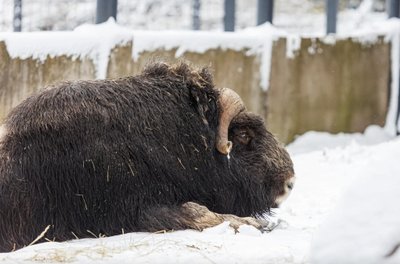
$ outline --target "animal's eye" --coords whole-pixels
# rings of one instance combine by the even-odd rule
[[[240,131],[240,132],[236,134],[237,141],[241,144],[246,145],[248,144],[251,138],[247,132],[248,131]]]
[[[245,132],[241,132],[239,135],[239,137],[243,138],[248,137],[247,133]]]

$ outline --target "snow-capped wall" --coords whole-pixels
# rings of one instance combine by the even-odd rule
[[[114,21],[110,20],[102,25],[83,25],[70,32],[0,33],[0,123],[10,109],[33,92],[47,85],[60,80],[73,79],[113,78],[139,73],[149,60],[161,59],[171,62],[184,58],[196,65],[211,66],[214,71],[215,81],[218,87],[231,87],[241,95],[250,110],[264,116],[271,131],[278,135],[284,142],[290,142],[297,135],[309,130],[321,130],[333,132],[346,131],[362,131],[370,124],[384,125],[389,97],[390,44],[393,38],[384,33],[360,33],[352,37],[347,36],[331,37],[302,37],[281,32],[267,24],[259,27],[233,33],[177,31],[152,32],[146,31],[133,31],[116,25]]]

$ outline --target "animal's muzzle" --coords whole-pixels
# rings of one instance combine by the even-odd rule
[[[292,176],[284,182],[284,193],[276,198],[275,203],[277,207],[284,201],[285,201],[290,194],[293,188],[294,188],[295,180],[296,182],[296,177],[294,176]]]

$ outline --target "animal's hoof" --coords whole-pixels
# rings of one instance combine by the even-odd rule
[[[228,217],[230,218],[225,220],[230,221],[230,226],[234,228],[236,232],[239,228],[239,226],[245,224],[250,225],[256,228],[262,232],[263,233],[267,233],[272,231],[275,229],[282,229],[286,228],[289,224],[285,221],[280,219],[274,220],[276,221],[265,219],[258,219],[251,217],[247,217],[239,218],[241,217],[234,218]]]
[[[278,219],[274,221],[271,221],[263,219],[262,221],[266,222],[265,223],[262,228],[263,229],[259,229],[263,232],[270,232],[274,230],[275,229],[285,229],[288,227],[288,223],[285,221],[281,219]]]
[[[262,219],[258,219],[251,217],[240,217],[233,215],[222,215],[224,221],[228,221],[230,222],[230,226],[235,229],[236,232],[238,232],[240,226],[243,225],[249,225],[254,227],[263,232],[272,228],[271,224],[268,220]]]

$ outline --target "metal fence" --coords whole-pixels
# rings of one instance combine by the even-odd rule
[[[0,31],[13,31],[58,30],[71,30],[80,24],[106,21],[109,16],[116,16],[120,24],[129,27],[133,25],[136,29],[146,29],[159,30],[168,29],[221,30],[231,31],[263,23],[267,21],[273,22],[273,14],[280,11],[285,2],[294,5],[296,1],[290,0],[281,1],[267,0],[178,0],[171,1],[153,0],[40,0],[1,0],[0,5]],[[323,6],[326,10],[326,33],[336,33],[336,20],[338,7],[356,7],[363,0],[304,0],[297,1],[298,5],[304,2],[316,7]],[[400,0],[386,0],[390,16],[398,16],[399,10],[398,5]],[[384,2],[384,0],[374,0],[374,2]],[[277,5],[278,10],[274,9]]]
[[[117,11],[117,19],[120,25],[134,29],[147,30],[152,30],[179,29],[188,30],[193,29],[194,1],[200,3],[198,15],[198,23],[197,27],[202,30],[222,30],[224,13],[223,9],[224,5],[224,0],[175,0],[171,1],[153,0],[118,0]],[[22,11],[20,12],[22,20],[21,27],[15,30],[29,31],[50,30],[71,30],[77,26],[84,23],[96,23],[96,14],[97,0],[20,0],[23,8],[16,8]],[[256,25],[256,20],[246,16],[246,14],[253,13],[250,9],[256,9],[257,0],[237,0],[236,5],[240,11],[236,16],[236,20],[238,28],[242,28]],[[13,31],[13,23],[14,3],[20,4],[13,0],[0,0],[0,31]],[[106,0],[103,2],[111,2],[114,0]]]
[[[21,31],[27,31],[56,30],[71,30],[77,26],[84,23],[93,23],[96,15],[96,0],[0,0],[0,31],[12,31],[14,27],[15,23],[12,22],[14,14],[16,15],[20,11],[22,22],[20,19]],[[22,4],[22,8],[14,7],[20,3]]]

